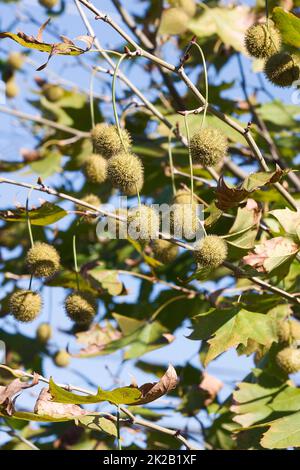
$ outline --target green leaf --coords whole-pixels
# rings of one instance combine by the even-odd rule
[[[32,225],[45,226],[53,224],[67,215],[67,212],[59,206],[53,204],[49,202],[44,202],[40,207],[36,209],[32,209],[28,211],[30,221]],[[26,208],[16,208],[18,209],[4,210],[0,211],[0,218],[3,220],[13,222],[27,221],[27,213]]]
[[[296,47],[300,47],[300,19],[292,13],[286,11],[280,7],[273,8],[272,18],[276,26],[280,31],[282,36],[283,42],[288,45]]]
[[[118,272],[114,270],[107,270],[101,267],[97,267],[88,271],[89,276],[93,279],[97,281],[103,289],[107,291],[110,295],[115,296],[120,295],[123,290],[123,285],[118,276]]]
[[[98,415],[87,415],[85,416],[81,416],[76,419],[77,422],[84,427],[93,430],[105,432],[107,434],[116,437],[118,436],[117,428],[114,422],[104,417],[102,417]]]
[[[242,309],[232,308],[234,309],[212,309],[208,312],[195,316],[193,324],[193,332],[189,338],[194,340],[197,339],[208,339],[209,348],[205,360],[205,366],[220,354],[232,347],[236,347],[241,344],[246,346],[249,339],[251,339],[262,345],[269,345],[277,339],[276,328],[273,319],[263,314],[252,312]]]
[[[269,212],[269,214],[276,218],[280,224],[283,230],[285,235],[288,235],[293,237],[299,239],[300,229],[300,211],[293,211],[288,208],[283,209],[277,209]]]
[[[58,152],[48,152],[46,156],[45,157],[30,164],[30,167],[33,172],[44,178],[46,178],[54,174],[55,173],[60,172],[62,171],[61,162],[61,154]]]
[[[56,384],[55,383],[52,378],[50,378],[49,385],[49,389],[54,401],[59,403],[80,404],[85,404],[98,403],[103,401],[107,401],[111,403],[116,405],[125,404],[134,404],[141,396],[141,392],[137,389],[130,387],[123,387],[110,391],[105,391],[99,387],[96,395],[93,396],[89,395],[80,395],[69,392]]]
[[[260,444],[265,448],[270,449],[285,449],[291,447],[300,447],[300,412],[297,412],[288,416],[278,419],[272,422],[268,431],[264,434]]]

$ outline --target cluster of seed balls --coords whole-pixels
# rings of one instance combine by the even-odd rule
[[[280,33],[270,21],[269,24],[257,24],[250,27],[247,31],[245,37],[245,45],[248,52],[252,57],[265,59],[264,72],[269,81],[280,87],[288,87],[292,85],[294,81],[298,80],[300,75],[299,62],[297,55],[281,50],[282,41]]]
[[[44,242],[36,242],[28,251],[26,257],[26,263],[28,270],[32,276],[39,278],[49,278],[57,274],[60,268],[60,255],[54,247]],[[41,312],[42,306],[42,299],[39,293],[30,289],[26,290],[18,289],[9,297],[9,310],[17,321],[27,323],[36,319]],[[88,293],[75,291],[67,296],[65,300],[65,309],[68,316],[79,328],[88,328],[90,325],[96,313],[96,300]],[[41,323],[38,328],[36,334],[37,339],[43,344],[47,343],[52,335],[52,331],[51,326],[47,323]],[[62,350],[56,353],[54,357],[55,364],[62,367],[68,365],[70,357],[66,351]]]

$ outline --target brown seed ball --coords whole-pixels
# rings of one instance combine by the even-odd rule
[[[65,301],[65,306],[66,312],[69,318],[78,324],[84,324],[91,323],[96,313],[96,302],[94,298],[88,293],[74,292],[67,297]]]
[[[201,227],[197,212],[197,204],[188,204],[178,204],[174,205],[170,214],[170,226],[172,234],[176,238],[184,238],[190,240],[195,237],[197,232]]]
[[[64,94],[64,92],[63,88],[58,85],[49,84],[45,84],[42,89],[44,95],[48,101],[52,102],[56,102],[63,98]]]
[[[43,344],[46,344],[52,336],[52,329],[50,324],[48,323],[41,323],[38,327],[36,331],[36,337],[39,342]]]
[[[204,166],[214,166],[220,162],[226,155],[228,146],[227,138],[221,131],[215,128],[210,127],[206,127],[195,133],[192,137],[190,141],[190,149],[192,158],[194,163],[198,163]]]
[[[202,267],[213,269],[221,265],[225,260],[227,256],[227,246],[225,241],[221,238],[215,235],[208,235],[197,242],[195,246],[194,257],[196,262]]]
[[[277,353],[276,358],[276,363],[282,371],[288,374],[295,373],[299,371],[300,371],[300,350],[289,347],[286,347]]]
[[[91,132],[91,137],[94,149],[95,152],[100,154],[107,159],[120,152],[129,151],[131,144],[131,138],[127,130],[121,129],[122,142],[121,140],[116,126],[101,123],[96,125]]]
[[[144,182],[143,167],[141,160],[136,155],[123,152],[115,155],[108,160],[108,166],[107,170],[109,179],[113,187],[118,189],[126,195],[129,196],[134,195],[141,191]]]
[[[39,314],[40,314],[42,306],[42,300],[40,295],[36,292],[29,290],[18,290],[12,294],[9,300],[9,309],[12,314],[18,321],[23,322],[30,322],[36,319]]]
[[[28,269],[30,273],[37,277],[49,277],[54,275],[60,268],[60,257],[56,249],[52,246],[46,243],[40,242],[36,242],[32,248],[31,247],[26,256],[26,262]]]
[[[57,367],[63,367],[61,368],[67,367],[70,363],[70,356],[66,350],[60,350],[55,354],[54,358],[54,362]]]
[[[54,7],[58,2],[58,0],[39,0],[40,5],[44,6],[46,8],[50,9]]]
[[[280,87],[290,87],[294,81],[298,80],[300,75],[299,63],[298,59],[296,55],[285,52],[281,52],[271,56],[265,64],[264,70],[265,74],[269,81],[276,85]]]
[[[155,209],[144,205],[140,205],[139,207],[131,209],[128,213],[128,233],[131,239],[148,240],[155,239],[159,230],[160,225],[160,221],[159,216]]]
[[[168,240],[161,239],[157,239],[155,240],[154,240],[152,245],[154,257],[159,261],[164,264],[168,264],[173,262],[175,260],[178,253],[178,247],[174,244],[168,241]]]
[[[101,201],[96,194],[89,194],[82,198],[82,201],[93,206],[99,209],[101,205]],[[91,224],[95,224],[93,223],[97,222],[97,217],[89,216],[88,215],[83,217],[85,222]],[[94,212],[90,209],[86,207],[79,204],[76,205],[76,210],[81,211],[87,211]],[[99,215],[96,213],[95,211],[95,215]]]
[[[7,62],[10,67],[15,70],[20,70],[22,67],[25,59],[24,55],[18,52],[13,52],[9,54]]]
[[[5,89],[6,97],[9,99],[15,98],[19,93],[20,90],[15,81],[12,77],[11,79],[6,82],[6,87]]]
[[[106,181],[107,177],[107,161],[100,155],[96,154],[92,154],[84,160],[84,172],[87,179],[90,183],[96,184],[100,184]]]
[[[265,24],[257,24],[252,26],[246,31],[245,38],[245,46],[249,55],[258,58],[267,58],[276,53],[280,51],[281,45],[281,37],[280,33],[277,28],[270,24],[269,27]]]

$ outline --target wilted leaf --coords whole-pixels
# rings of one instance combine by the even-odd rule
[[[45,416],[49,418],[72,418],[88,414],[88,412],[84,410],[77,405],[71,404],[55,403],[57,402],[52,401],[52,397],[47,388],[43,388],[40,393],[34,407],[34,413],[41,416]]]
[[[277,209],[269,212],[269,214],[276,218],[282,227],[283,230],[286,235],[291,236],[299,240],[300,237],[300,211],[293,211],[288,208],[283,209]]]
[[[38,383],[39,379],[37,374],[34,374],[34,377],[31,383],[25,382],[17,378],[10,383],[6,386],[0,386],[0,406],[3,411],[4,409],[7,415],[12,415],[14,410],[14,404],[13,397],[17,394],[23,390],[34,386]]]
[[[204,405],[207,406],[213,402],[217,395],[223,387],[224,386],[223,382],[218,379],[215,377],[205,372],[203,374],[203,378],[200,384],[199,383],[199,388],[207,393],[207,396],[204,401]]]
[[[86,344],[86,347],[80,350],[80,353],[76,354],[72,354],[73,357],[88,357],[98,355],[105,349],[105,346],[113,341],[117,340],[121,337],[121,333],[116,329],[109,323],[107,322],[106,326],[102,327],[98,324],[93,324],[88,331],[81,332],[76,334],[77,341],[82,344]]]
[[[32,225],[46,226],[54,223],[61,219],[67,215],[66,211],[60,207],[49,202],[45,202],[38,208],[30,209],[27,214],[26,208],[21,207],[16,209],[4,210],[0,211],[0,219],[11,222],[19,222],[21,221],[26,222],[29,214],[30,221]]]
[[[146,383],[137,389],[142,393],[142,397],[135,402],[135,405],[140,405],[152,402],[176,388],[178,379],[176,372],[173,366],[170,364],[166,372],[161,378],[159,382],[153,383]]]

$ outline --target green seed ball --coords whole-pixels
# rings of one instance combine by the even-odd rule
[[[88,293],[74,292],[67,297],[65,301],[65,306],[66,312],[69,318],[78,324],[86,324],[91,323],[96,313],[96,302],[94,298]]]
[[[64,92],[63,88],[58,85],[46,84],[43,87],[43,93],[47,100],[51,102],[56,102],[63,98],[64,94]]]
[[[195,247],[194,256],[196,262],[202,267],[214,269],[221,265],[225,260],[227,256],[227,246],[225,241],[221,238],[215,235],[209,235],[198,241]]]
[[[178,248],[175,244],[171,243],[167,240],[161,239],[157,239],[153,241],[153,246],[152,244],[154,257],[162,263],[167,264],[171,263],[175,260],[178,253]]]
[[[101,154],[104,158],[108,159],[114,155],[124,151],[129,151],[131,144],[131,137],[126,129],[121,129],[122,142],[121,140],[116,126],[108,125],[104,123],[100,123],[93,128],[91,132],[91,137],[93,146],[95,152]]]
[[[198,163],[204,166],[214,166],[220,162],[226,155],[228,146],[227,138],[221,131],[215,128],[210,127],[206,127],[195,133],[192,137],[190,141],[190,149],[192,158],[194,163]]]
[[[39,314],[40,314],[42,306],[42,300],[40,295],[36,292],[29,290],[18,290],[12,294],[9,300],[9,309],[12,314],[18,321],[23,322],[30,322],[36,319]]]
[[[50,9],[54,7],[58,2],[58,0],[39,0],[40,5],[44,6],[46,8]]]
[[[19,93],[19,88],[16,83],[14,79],[13,78],[7,81],[5,89],[6,97],[10,99],[15,98]]]
[[[278,352],[276,356],[276,363],[282,371],[288,374],[295,373],[299,371],[300,371],[300,350],[289,347],[287,347]]]
[[[99,209],[101,205],[101,201],[97,195],[93,194],[89,194],[82,198],[82,201],[93,206]],[[84,216],[84,220],[86,223],[93,224],[97,221],[97,217],[90,216],[86,215],[88,216]],[[76,210],[81,211],[87,211],[94,212],[90,209],[86,207],[79,204],[76,205]],[[94,214],[97,215],[97,213]]]
[[[187,190],[183,189],[177,191],[173,198],[173,204],[190,204],[191,202],[191,192]],[[194,199],[193,202],[196,202],[196,199],[194,195]]]
[[[66,350],[60,350],[55,354],[54,358],[54,362],[57,367],[63,367],[61,368],[67,367],[70,363],[70,356]]]
[[[113,187],[118,189],[126,195],[129,196],[134,195],[141,191],[144,182],[143,167],[141,160],[136,155],[123,152],[115,155],[108,160],[108,177]]]
[[[290,87],[293,83],[295,81],[299,79],[300,73],[298,62],[296,55],[285,52],[281,52],[273,55],[269,58],[265,64],[264,70],[265,74],[269,81],[276,85],[280,87]]]
[[[15,70],[20,70],[22,67],[25,59],[23,54],[22,54],[18,52],[13,52],[9,54],[7,62],[10,67]]]
[[[300,338],[300,322],[292,319],[290,320],[285,320],[278,322],[277,327],[277,334],[279,342],[284,343],[288,342],[291,339],[295,340],[299,340]]]
[[[28,269],[30,273],[37,277],[49,277],[54,275],[60,268],[60,257],[56,249],[52,246],[46,243],[42,242],[37,242],[28,252],[26,256],[26,262]]]
[[[92,154],[88,157],[87,157],[84,163],[84,172],[88,181],[94,184],[100,184],[106,181],[107,177],[107,161],[100,155],[96,154]]]
[[[276,53],[280,50],[281,46],[281,36],[279,30],[272,25],[269,25],[269,27],[265,24],[257,24],[248,28],[245,35],[245,46],[249,55],[258,58],[267,58]]]
[[[159,230],[160,225],[160,221],[159,216],[156,210],[148,206],[141,205],[137,208],[131,209],[128,213],[128,230],[129,236],[134,239],[147,240],[155,239]]]
[[[38,327],[36,331],[36,337],[39,342],[43,344],[46,344],[52,336],[52,329],[50,324],[48,323],[41,323]]]
[[[176,238],[184,238],[190,240],[194,238],[196,234],[200,227],[200,222],[197,213],[197,208],[196,204],[176,204],[170,214],[170,224],[171,230]]]

